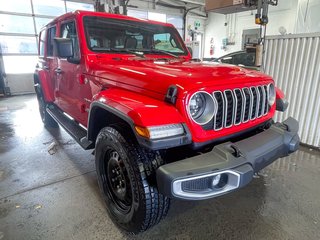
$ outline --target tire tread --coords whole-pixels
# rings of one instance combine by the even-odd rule
[[[143,222],[141,224],[140,228],[130,232],[134,234],[145,231],[153,226],[157,224],[166,216],[170,206],[170,199],[158,192],[155,181],[155,172],[157,168],[163,164],[163,161],[159,153],[159,152],[149,150],[145,148],[141,147],[129,136],[123,135],[113,127],[104,127],[98,135],[97,142],[109,137],[112,136],[110,140],[115,141],[119,141],[122,146],[126,149],[129,156],[134,174],[135,179],[138,179],[138,186],[139,195],[144,197],[145,203],[145,214]]]

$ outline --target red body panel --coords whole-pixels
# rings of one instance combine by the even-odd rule
[[[136,19],[121,15],[78,11],[61,16],[53,22],[57,24],[57,37],[60,33],[60,22],[75,18],[81,54],[81,64],[73,64],[64,59],[59,59],[56,66],[62,69],[62,74],[55,76],[54,87],[49,85],[45,92],[48,101],[52,101],[81,124],[87,127],[88,119],[88,110],[92,101],[100,101],[122,112],[130,117],[137,126],[151,126],[178,123],[186,123],[191,133],[194,142],[202,142],[226,136],[252,127],[271,119],[275,112],[275,104],[267,115],[252,121],[218,131],[211,130],[207,131],[192,121],[187,114],[186,107],[190,97],[195,92],[201,90],[211,93],[216,90],[234,89],[270,83],[274,81],[270,77],[258,72],[247,70],[234,66],[215,63],[211,64],[206,64],[190,61],[190,54],[181,56],[177,59],[167,55],[155,55],[147,54],[145,58],[136,57],[132,54],[103,54],[90,51],[87,46],[83,22],[83,16],[89,15],[145,22],[146,20]],[[178,89],[178,99],[175,106],[164,102],[165,95],[169,86],[176,85]],[[173,27],[172,25],[150,21],[147,22]],[[277,90],[277,97],[282,97],[281,93]],[[38,75],[42,76],[44,70],[40,70]]]
[[[284,99],[285,97],[285,95],[281,89],[277,88],[276,89],[276,99]]]
[[[113,89],[102,91],[94,97],[94,100],[101,102],[118,110],[124,113],[130,117],[136,125],[141,126],[149,126],[179,123],[185,122],[181,115],[178,111],[173,105],[165,103],[156,99],[154,99],[132,92],[117,88],[113,88]]]

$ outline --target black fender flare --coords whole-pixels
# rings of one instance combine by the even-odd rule
[[[87,138],[90,141],[95,142],[97,136],[102,128],[99,124],[96,123],[96,115],[98,111],[102,109],[125,122],[131,129],[136,139],[139,144],[145,147],[153,150],[166,149],[174,147],[186,145],[192,142],[191,134],[186,125],[187,124],[182,124],[185,130],[186,135],[173,137],[163,139],[153,140],[148,139],[141,136],[136,133],[134,123],[132,119],[124,113],[120,111],[101,102],[96,101],[91,103],[88,119]],[[101,123],[104,124],[104,122]]]
[[[134,132],[134,124],[131,118],[130,118],[122,112],[103,103],[96,101],[91,103],[88,119],[88,121],[87,136],[88,140],[95,140],[96,137],[98,133],[95,130],[96,125],[95,124],[95,118],[97,111],[101,110],[102,109],[110,113],[126,122],[131,128]]]

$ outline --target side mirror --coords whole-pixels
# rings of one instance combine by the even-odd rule
[[[57,52],[58,57],[63,58],[72,58],[74,54],[73,53],[73,44],[71,39],[69,38],[54,38],[54,40]]]

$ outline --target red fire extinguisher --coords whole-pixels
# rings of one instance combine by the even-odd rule
[[[214,55],[214,42],[213,38],[211,38],[210,43],[210,54],[211,56]]]

